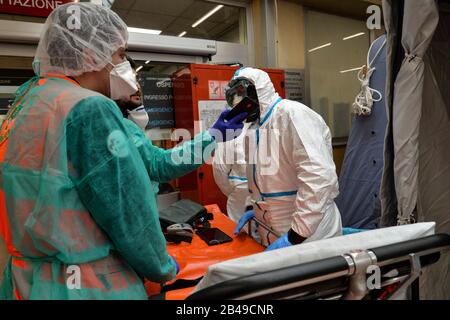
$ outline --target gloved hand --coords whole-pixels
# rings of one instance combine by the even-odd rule
[[[285,234],[279,238],[273,243],[266,248],[265,251],[270,251],[279,249],[291,246],[293,245],[288,239],[288,233]]]
[[[246,223],[255,217],[255,212],[252,210],[250,210],[246,212],[240,219],[237,226],[234,231],[234,234],[237,235],[245,225]]]
[[[357,233],[368,231],[370,230],[363,229],[347,228],[343,228],[342,231],[343,231],[343,235],[347,235]]]
[[[224,110],[221,114],[216,122],[208,131],[213,138],[218,142],[223,142],[234,139],[237,135],[233,135],[233,131],[240,130],[244,127],[243,120],[247,117],[248,113],[243,113],[236,116],[229,121],[226,121],[225,118],[231,110]],[[226,133],[228,129],[228,134]]]
[[[170,257],[173,261],[175,265],[176,269],[176,274],[178,274],[180,270],[179,265],[175,259],[171,256]]]

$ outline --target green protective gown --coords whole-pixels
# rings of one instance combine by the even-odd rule
[[[185,143],[180,146],[168,150],[157,147],[152,144],[151,140],[146,137],[142,129],[129,119],[124,119],[124,123],[133,138],[133,141],[137,147],[143,159],[151,181],[154,192],[158,194],[159,188],[159,183],[163,183],[183,176],[197,169],[205,163],[205,155],[211,155],[216,148],[216,144],[212,142],[211,138],[207,132],[196,136],[193,141]],[[155,168],[156,165],[159,169]]]
[[[7,225],[1,231],[12,257],[4,273],[4,280],[0,288],[0,299],[147,299],[142,278],[161,283],[173,279],[175,275],[175,264],[167,253],[165,240],[160,227],[155,195],[150,180],[164,182],[183,175],[199,167],[210,155],[215,147],[214,139],[206,132],[199,134],[191,141],[169,151],[154,147],[137,126],[123,118],[114,102],[99,94],[82,88],[67,78],[35,78],[19,90],[19,95],[29,89],[20,103],[21,107],[6,141],[6,151],[0,165],[0,194],[5,200],[0,206],[0,221]]]

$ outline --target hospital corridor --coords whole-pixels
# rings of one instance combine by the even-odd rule
[[[359,300],[380,311],[403,299],[410,313],[427,301],[450,301],[450,1],[446,0],[48,0],[21,1],[5,0],[0,1],[0,308],[24,311],[20,301],[105,300],[144,300],[140,307],[179,318],[242,318],[287,319],[298,310],[316,312],[318,300],[326,306],[317,312],[348,312],[342,300]]]

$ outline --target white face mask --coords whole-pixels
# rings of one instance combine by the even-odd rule
[[[128,119],[132,121],[137,125],[143,130],[145,131],[146,126],[148,125],[149,119],[148,113],[146,111],[144,105],[133,110],[129,111]]]
[[[132,95],[138,91],[138,86],[135,74],[129,62],[125,60],[125,62],[115,65],[113,65],[113,68],[110,73],[110,84],[111,100],[129,100],[131,95]]]

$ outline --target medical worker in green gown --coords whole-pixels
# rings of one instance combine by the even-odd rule
[[[127,26],[115,13],[106,8],[87,3],[73,3],[60,6],[51,14],[45,23],[33,65],[36,76],[18,89],[15,100],[0,130],[0,233],[6,243],[10,257],[0,289],[0,299],[147,299],[142,278],[162,283],[175,278],[177,264],[167,253],[165,240],[160,227],[155,195],[149,180],[164,182],[186,174],[195,169],[210,156],[216,144],[227,139],[226,131],[242,129],[243,115],[225,122],[226,111],[222,114],[213,127],[178,147],[179,156],[154,147],[136,127],[125,126],[123,116],[113,101],[127,97],[137,91],[136,79],[125,55],[128,37]]]

